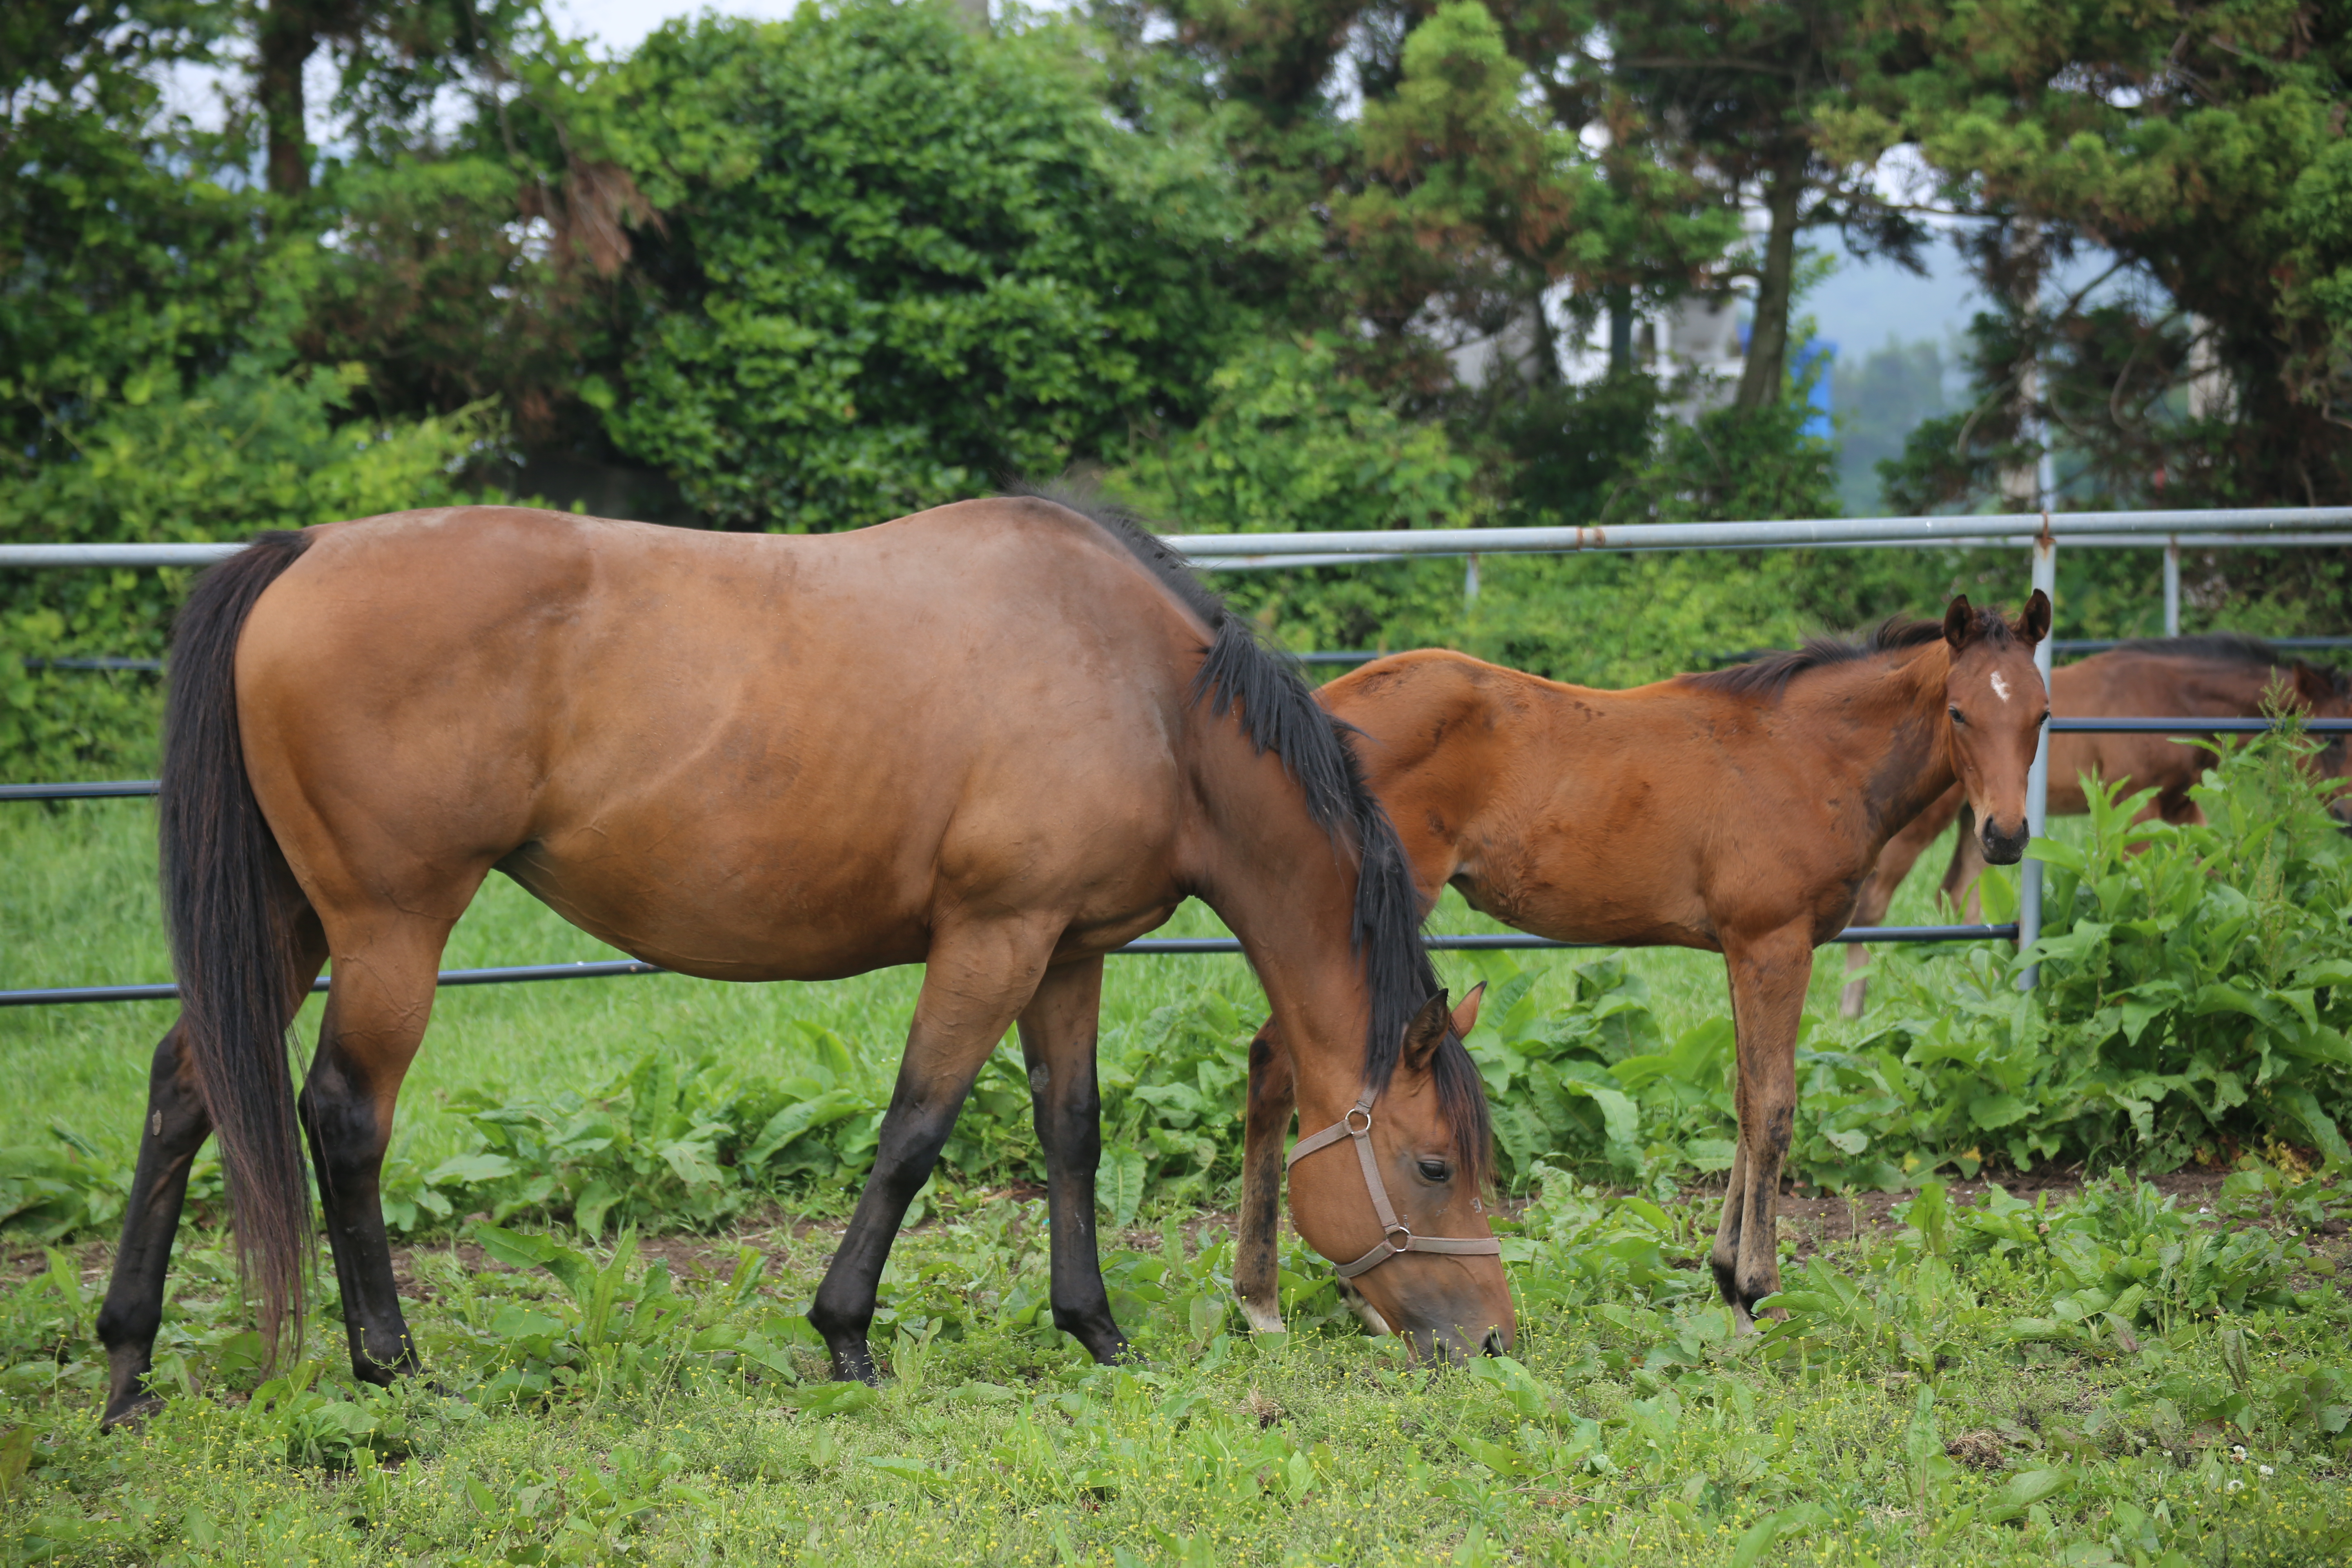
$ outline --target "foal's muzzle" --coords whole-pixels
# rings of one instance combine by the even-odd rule
[[[2004,826],[1989,816],[1984,823],[1980,836],[1980,842],[1986,860],[1992,865],[2011,865],[2021,859],[2030,837],[2026,823],[2021,817],[2012,825]]]

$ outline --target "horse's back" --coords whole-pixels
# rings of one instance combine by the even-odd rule
[[[940,900],[977,888],[1016,902],[1026,881],[1105,874],[1068,864],[1106,826],[1129,846],[1172,831],[1181,649],[1199,639],[1179,606],[1092,523],[1045,502],[1011,501],[950,507],[853,533],[824,536],[725,535],[503,507],[409,513],[327,526],[257,605],[238,652],[239,700],[257,795],[308,888],[391,878],[406,896],[463,904],[484,868],[496,862],[577,923],[623,947],[705,973],[827,973],[919,957]]]

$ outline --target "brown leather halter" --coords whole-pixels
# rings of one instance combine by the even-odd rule
[[[1342,1136],[1353,1139],[1373,1206],[1383,1231],[1382,1241],[1350,1263],[1334,1265],[1339,1279],[1352,1279],[1402,1252],[1415,1251],[1438,1254],[1500,1257],[1500,1246],[1497,1238],[1417,1237],[1400,1220],[1389,1200],[1370,1140],[1375,1091],[1368,1089],[1337,1123],[1299,1140],[1287,1157],[1286,1167],[1294,1166],[1300,1159],[1337,1142]]]

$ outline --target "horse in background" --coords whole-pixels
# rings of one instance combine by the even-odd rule
[[[2262,640],[2232,634],[2135,640],[2054,670],[2049,686],[2052,711],[2061,717],[2145,717],[2260,718],[2267,694],[2283,690],[2287,705],[2313,719],[2352,718],[2352,680],[2282,654]],[[2193,741],[2212,736],[2188,726],[2168,734],[2057,733],[2051,735],[2047,807],[2050,816],[2085,815],[2084,776],[2158,792],[2133,818],[2182,824],[2204,820],[2189,791],[2202,776],[2210,753]],[[1854,922],[1878,925],[1916,860],[1968,806],[1959,790],[1943,794],[1888,843],[1856,902]],[[1975,884],[1985,865],[1970,831],[1957,838],[1939,893],[1948,906],[1975,912]],[[2309,763],[2319,778],[2340,779],[2347,775],[2347,735],[2328,735]],[[1841,1015],[1859,1018],[1866,1005],[1867,979],[1857,974],[1841,994]],[[1858,942],[1848,946],[1849,973],[1868,963],[1868,948]],[[2352,795],[2342,795],[2332,807],[2338,818],[2352,826]]]
[[[1358,1159],[1302,1165],[1291,1195],[1298,1231],[1331,1259],[1377,1262],[1358,1284],[1427,1352],[1507,1347],[1516,1324],[1480,1196],[1490,1150],[1484,1092],[1423,945],[1411,868],[1339,731],[1300,679],[1151,536],[1124,519],[1025,497],[964,502],[849,533],[791,537],[684,531],[502,506],[410,512],[268,535],[200,579],[176,627],[160,803],[164,887],[183,1012],[158,1046],[124,1234],[98,1327],[111,1361],[109,1424],[156,1404],[146,1380],[191,1160],[217,1131],[267,1336],[300,1322],[314,1223],[303,1139],[316,1171],[355,1373],[380,1384],[419,1364],[396,1293],[377,1185],[401,1081],[426,1031],[445,940],[488,873],[501,871],[579,927],[640,959],[703,978],[827,980],[898,963],[926,966],[900,1069],[863,1194],[809,1312],[840,1378],[876,1379],[867,1335],[887,1254],[982,1065],[1017,1024],[1048,1176],[1053,1319],[1103,1362],[1126,1352],[1099,1272],[1094,1188],[1101,1137],[1095,1058],[1103,958],[1198,896],[1239,936],[1287,1041],[1302,1109],[1356,1135]],[[331,957],[320,1042],[298,1098],[289,1068],[286,1029]]]
[[[1727,966],[1737,1042],[1738,1142],[1711,1264],[1719,1290],[1745,1326],[1759,1301],[1779,1289],[1775,1209],[1795,1110],[1794,1047],[1817,946],[1841,931],[1885,842],[1930,802],[1955,786],[1975,805],[1987,859],[2014,863],[2026,847],[2025,784],[2048,706],[2032,650],[2050,627],[2050,602],[2038,590],[2015,623],[1955,598],[1941,622],[1886,623],[1861,643],[1822,640],[1746,665],[1616,692],[1566,685],[1439,650],[1382,658],[1320,689],[1318,700],[1355,731],[1354,752],[1401,835],[1424,911],[1449,883],[1475,909],[1520,930],[1554,940],[1621,945],[1676,945],[1722,952]],[[1279,1328],[1274,1231],[1283,1138],[1292,1107],[1294,1057],[1278,1018],[1253,1043],[1235,1289],[1255,1328]]]

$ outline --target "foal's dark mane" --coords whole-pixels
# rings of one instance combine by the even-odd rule
[[[1734,695],[1779,701],[1793,679],[1808,671],[1856,662],[1885,654],[1908,650],[1943,637],[1943,622],[1890,616],[1860,640],[1811,637],[1797,650],[1772,652],[1751,661],[1718,670],[1675,677],[1680,683]],[[1975,634],[1996,648],[2009,647],[2017,640],[2006,621],[1993,609],[1974,610]]]
[[[1133,513],[1091,498],[1040,489],[1016,492],[1076,512],[1109,534],[1213,633],[1190,690],[1191,702],[1206,701],[1221,720],[1235,708],[1255,750],[1276,754],[1302,790],[1311,818],[1359,860],[1351,944],[1362,965],[1371,1005],[1362,1085],[1374,1094],[1385,1089],[1397,1068],[1407,1027],[1441,984],[1421,935],[1419,896],[1405,851],[1382,805],[1369,788],[1345,724],[1318,706],[1297,660],[1261,641],[1254,626],[1199,580],[1185,562]],[[1440,1110],[1454,1135],[1458,1161],[1475,1183],[1485,1181],[1491,1161],[1491,1131],[1483,1081],[1464,1045],[1449,1027],[1430,1065]]]

